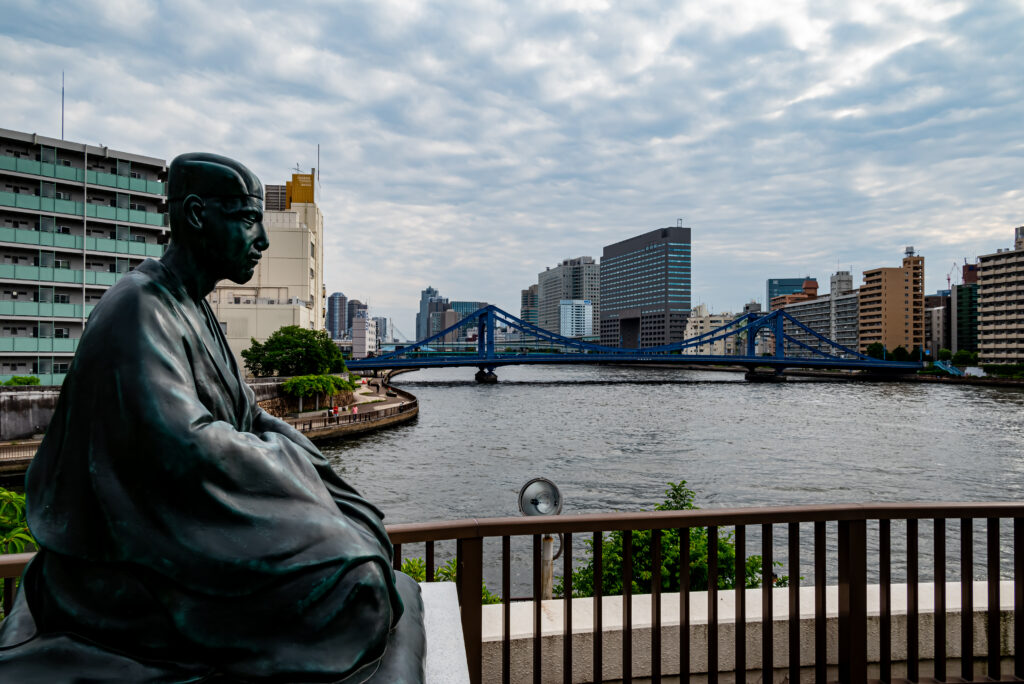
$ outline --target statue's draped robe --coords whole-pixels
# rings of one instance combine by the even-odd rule
[[[103,666],[105,653],[131,656],[123,671],[158,680],[187,680],[214,672],[243,680],[336,681],[349,676],[359,681],[374,672],[377,660],[387,649],[404,609],[390,564],[392,549],[377,510],[334,473],[322,455],[304,436],[256,406],[252,390],[244,383],[217,322],[205,300],[196,304],[164,264],[147,260],[107,292],[90,317],[49,428],[27,475],[28,523],[42,549],[27,570],[17,606],[0,634],[0,680],[6,663],[57,634],[86,650],[81,667]],[[135,663],[145,663],[147,670],[132,670]],[[422,634],[413,650],[422,651]]]

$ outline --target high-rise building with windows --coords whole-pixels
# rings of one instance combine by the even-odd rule
[[[253,277],[244,285],[225,280],[220,282],[208,298],[214,313],[225,331],[228,343],[240,367],[244,367],[241,351],[250,347],[252,338],[262,342],[281,327],[294,325],[311,330],[324,330],[326,314],[326,293],[323,278],[323,251],[324,217],[315,200],[315,170],[309,174],[296,174],[283,186],[267,186],[266,192],[278,197],[284,192],[285,203],[282,210],[264,210],[263,222],[270,244],[256,268]]]
[[[36,375],[43,384],[62,384],[89,315],[105,290],[146,258],[161,258],[170,235],[166,219],[166,163],[163,159],[0,128],[0,382],[14,375]]]
[[[859,293],[853,286],[853,277],[850,271],[838,271],[830,277],[830,293],[821,296],[798,298],[780,307],[804,326],[811,329],[812,333],[789,321],[784,324],[786,334],[792,336],[797,342],[785,341],[785,355],[793,357],[821,357],[812,350],[840,356],[851,356],[820,340],[815,333],[853,351],[858,351],[859,325]],[[776,301],[796,295],[778,295]],[[817,293],[817,282],[813,283],[813,290]]]
[[[600,266],[591,256],[583,256],[572,259],[565,259],[559,264],[538,274],[538,286],[537,297],[538,315],[537,326],[560,335],[560,301],[565,300],[590,300],[593,308],[593,326],[599,325],[600,307]]]
[[[890,352],[900,346],[911,353],[914,347],[923,348],[925,340],[924,313],[924,257],[916,254],[912,247],[907,247],[901,267],[876,268],[863,272],[863,283],[859,292],[859,351],[865,353],[870,345],[880,343]]]
[[[605,247],[601,261],[600,282],[601,303],[599,328],[601,344],[626,348],[651,347],[684,339],[686,322],[690,310],[691,296],[691,228],[678,226],[655,230]]]
[[[766,297],[763,304],[764,310],[770,310],[772,300],[776,297],[801,293],[805,291],[805,283],[809,280],[814,281],[816,279],[809,277],[791,278],[771,278],[766,281]]]
[[[332,339],[340,339],[344,337],[346,332],[347,314],[347,298],[342,292],[335,292],[330,295],[327,300],[326,327],[328,333]]]
[[[1024,226],[1015,228],[1015,240],[1013,249],[1002,249],[993,254],[979,256],[977,309],[978,323],[978,347],[980,362],[984,364],[1024,364]]]
[[[521,290],[521,301],[520,318],[524,321],[538,326],[538,285],[533,283],[529,288]]]
[[[416,317],[416,340],[422,340],[426,338],[429,329],[430,301],[431,299],[439,296],[439,292],[435,288],[428,286],[421,293],[419,305],[419,310]]]
[[[346,334],[351,337],[353,326],[353,322],[355,318],[360,312],[364,312],[368,310],[368,305],[356,299],[349,299],[346,306]]]
[[[588,300],[575,299],[571,300],[567,299],[560,302],[560,317],[559,334],[564,337],[579,339],[593,337],[593,304]]]

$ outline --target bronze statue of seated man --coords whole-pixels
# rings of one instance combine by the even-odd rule
[[[13,612],[0,626],[0,682],[79,682],[422,682],[424,646],[422,605],[416,583],[391,569],[392,549],[379,511],[336,474],[315,446],[295,429],[257,407],[205,297],[221,279],[247,283],[269,241],[262,224],[263,188],[259,180],[239,162],[212,154],[186,154],[171,161],[168,184],[171,242],[161,261],[147,260],[107,291],[89,319],[48,430],[27,475],[28,519],[41,550],[26,569]]]

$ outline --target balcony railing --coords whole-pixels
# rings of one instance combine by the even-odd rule
[[[158,258],[163,255],[164,245],[135,241],[91,237],[0,227],[0,241],[25,245],[52,247],[80,250],[84,247],[91,252],[104,252]]]
[[[893,625],[892,520],[906,527],[906,673],[911,682],[920,679],[921,587],[929,587],[934,594],[934,640],[925,651],[934,655],[934,679],[945,682],[947,658],[962,653],[960,677],[968,682],[1024,673],[1024,630],[1012,630],[1013,673],[1001,673],[1001,639],[1008,639],[1000,611],[1001,541],[1011,549],[1013,588],[1012,624],[1024,604],[1024,503],[942,503],[938,504],[878,504],[653,512],[533,518],[503,518],[389,526],[389,533],[396,546],[395,568],[411,545],[423,543],[428,582],[435,572],[435,543],[455,539],[462,621],[472,682],[632,680],[635,673],[658,683],[668,673],[687,683],[692,672],[706,672],[709,683],[718,681],[723,618],[734,641],[732,662],[748,665],[746,591],[734,592],[734,616],[719,615],[718,574],[733,573],[736,587],[745,586],[747,528],[760,530],[762,563],[762,615],[751,616],[761,627],[759,662],[763,681],[775,681],[775,654],[780,642],[774,638],[772,570],[775,525],[787,528],[788,621],[783,645],[790,681],[801,681],[801,573],[813,574],[813,667],[815,681],[827,680],[829,653],[835,653],[840,682],[867,681],[870,652],[879,654],[872,667],[881,681],[893,681],[894,639],[902,633]],[[573,537],[592,539],[594,577],[602,577],[602,540],[606,531],[630,531],[651,530],[653,558],[643,560],[643,567],[650,568],[652,595],[641,603],[631,590],[634,567],[630,534],[623,537],[621,633],[609,634],[603,627],[601,582],[595,580],[591,624],[583,625],[572,614]],[[689,529],[705,527],[710,541],[724,528],[735,528],[736,552],[734,567],[719,567],[716,554],[708,555],[706,654],[691,653],[691,607],[689,565],[663,569],[660,538],[663,530],[680,530],[680,540],[690,540]],[[513,560],[511,541],[519,537],[532,538],[532,666],[513,670],[511,625]],[[563,622],[561,663],[543,646],[542,613],[550,609],[541,599],[541,534],[562,534],[564,596],[560,599]],[[501,657],[496,671],[483,669],[481,586],[485,569],[484,548],[487,540],[499,541],[502,609]],[[947,612],[974,615],[974,520],[985,520],[987,610],[984,630],[985,674],[974,670],[975,620],[960,620],[960,648],[947,649]],[[946,520],[954,520],[960,533],[959,575],[963,580],[959,606],[947,606]],[[677,573],[679,584],[677,642],[668,643],[662,618],[666,603],[661,590],[663,572]],[[933,520],[933,585],[920,585],[919,521]],[[879,640],[868,647],[868,572],[878,576]],[[838,569],[838,592],[829,610],[838,609],[838,633],[830,633],[826,623],[826,584],[829,562]],[[638,604],[649,608],[650,653],[632,653],[641,642],[633,633],[634,627],[648,618],[635,613]],[[801,568],[801,524],[813,525],[813,568]],[[616,644],[621,661],[605,669],[605,640]],[[1013,518],[1010,539],[1000,536],[1000,518]],[[573,659],[588,661],[591,671],[583,673]],[[689,558],[688,550],[680,548],[680,557]],[[545,663],[557,673],[544,673]],[[834,522],[838,533],[827,535]]]
[[[0,191],[0,206],[5,206],[30,210],[89,217],[114,221],[128,222],[160,227],[167,226],[166,214],[113,207],[77,201],[42,197],[23,193]]]
[[[83,169],[3,155],[0,158],[0,170],[7,170],[22,173],[42,176],[80,183],[85,179],[91,184],[137,192],[142,192],[158,195],[164,195],[166,186],[161,182],[122,176],[90,170],[86,173]]]
[[[959,503],[867,504],[600,514],[554,517],[478,519],[388,526],[398,568],[410,545],[423,545],[428,582],[435,574],[435,543],[455,540],[458,592],[470,674],[472,682],[619,681],[628,683],[641,674],[653,683],[669,673],[688,683],[692,672],[706,672],[707,682],[717,682],[722,663],[758,664],[763,682],[777,680],[775,656],[791,682],[811,677],[801,669],[809,665],[817,682],[827,681],[833,653],[840,682],[867,682],[870,660],[873,680],[893,681],[895,653],[905,666],[907,681],[921,681],[921,655],[933,657],[933,681],[989,681],[1024,676],[1024,630],[1014,629],[1024,602],[1024,503]],[[606,631],[602,583],[596,580],[589,625],[574,618],[572,592],[573,538],[592,538],[594,577],[602,577],[602,540],[609,531],[651,531],[651,559],[635,558],[630,534],[623,535],[621,619],[609,615],[608,624],[618,624],[617,634]],[[706,639],[693,639],[690,563],[666,568],[661,555],[661,533],[678,529],[681,558],[689,559],[690,529],[706,528],[709,550],[723,528],[734,529],[736,554],[733,567],[721,567],[714,552],[707,559],[706,626],[699,626]],[[760,588],[762,610],[747,610],[748,591],[733,592],[732,615],[719,614],[718,574],[732,573],[737,587],[745,586],[748,528],[761,532],[762,577],[772,578],[776,525],[786,528],[788,588],[774,590],[770,579]],[[544,612],[554,606],[542,600],[542,535],[562,534],[564,595],[560,600],[563,625],[560,656],[542,647]],[[481,588],[485,572],[484,551],[488,539],[500,543],[501,641],[496,673],[483,669]],[[512,607],[526,606],[533,616],[532,661],[513,672],[511,621]],[[513,599],[513,539],[532,538],[532,599]],[[959,533],[959,605],[948,604],[947,527]],[[649,597],[632,596],[633,573],[638,559],[649,569],[652,593]],[[0,577],[19,577],[32,554],[0,556]],[[905,622],[894,625],[894,608],[902,605],[902,585],[892,582],[892,566],[905,567]],[[663,616],[669,597],[679,602],[675,638],[670,644]],[[774,596],[785,592],[785,633],[775,639]],[[812,526],[810,567],[801,566],[801,524]],[[878,601],[877,636],[869,645],[869,588]],[[748,617],[760,624],[760,653],[748,652]],[[974,582],[975,547],[985,540],[984,582]],[[1000,579],[1005,573],[1012,578],[1012,608],[1002,611]],[[810,634],[801,634],[801,598],[813,602]],[[662,579],[665,572],[678,575],[679,594],[662,595]],[[920,550],[920,520],[932,521],[931,549]],[[922,620],[922,589],[931,590],[934,609],[929,619]],[[922,556],[931,558],[933,583],[921,584]],[[975,586],[986,595],[981,623],[976,626]],[[946,672],[947,658],[961,656],[958,677]],[[893,562],[893,528],[905,528],[905,536],[894,543],[901,562]],[[606,643],[617,646],[618,663],[605,663]],[[649,625],[649,644],[635,637],[634,628]],[[13,582],[7,581],[4,592],[5,608],[13,604]],[[828,627],[828,611],[838,611],[838,631]],[[732,635],[734,657],[720,658],[729,649],[721,637]],[[812,587],[801,593],[802,573],[813,576]],[[947,644],[947,631],[959,623],[959,638]],[[1012,519],[1008,536],[1001,536],[1001,519]],[[838,586],[826,587],[830,571],[837,571]],[[984,521],[984,535],[976,539],[974,521]],[[1013,655],[1013,665],[1003,669],[1002,656]],[[984,653],[983,668],[975,668],[975,655]],[[704,646],[705,653],[691,652],[693,642]],[[649,611],[649,620],[636,611],[641,605]],[[869,584],[869,576],[877,574],[877,587]]]

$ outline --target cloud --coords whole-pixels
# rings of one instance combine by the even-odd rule
[[[327,223],[327,287],[370,302],[377,314],[393,316],[400,329],[410,332],[420,290],[430,283],[451,299],[487,300],[516,313],[519,294],[543,269],[569,256],[600,255],[602,246],[682,219],[693,228],[695,300],[734,310],[763,293],[765,278],[812,274],[822,282],[839,266],[856,270],[897,263],[906,244],[927,256],[927,289],[945,287],[946,264],[1009,245],[1012,226],[1024,223],[1023,71],[1024,8],[1018,3],[851,3],[759,2],[623,4],[566,0],[540,8],[490,2],[222,2],[36,2],[12,0],[0,36],[0,84],[6,103],[0,126],[52,135],[59,133],[60,71],[67,72],[67,138],[169,159],[180,152],[208,149],[243,159],[268,183],[284,182],[293,166],[313,167],[320,144],[321,204]]]

